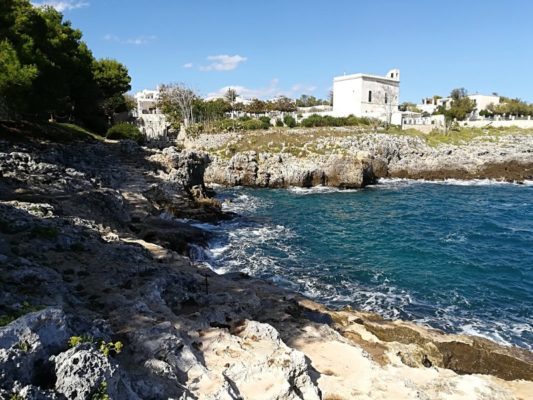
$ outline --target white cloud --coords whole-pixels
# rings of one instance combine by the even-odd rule
[[[157,37],[153,35],[145,36],[140,36],[133,38],[131,38],[123,39],[115,35],[109,34],[104,35],[104,40],[109,41],[111,41],[123,44],[142,45],[148,44],[149,43],[156,39]]]
[[[193,66],[193,63],[187,63],[183,65],[183,68],[188,69],[193,68],[194,64]]]
[[[38,3],[34,2],[31,3],[37,7],[42,7],[49,6],[55,9],[60,12],[68,11],[85,7],[87,7],[91,4],[87,1],[79,0],[81,1],[71,0],[45,0]]]
[[[316,91],[317,87],[312,85],[296,84],[291,87],[291,92],[294,94],[308,94],[313,92]]]
[[[236,55],[231,56],[229,55],[217,55],[213,56],[208,56],[207,60],[212,62],[208,65],[204,66],[200,66],[200,71],[230,71],[235,69],[243,62],[247,61],[247,57]]]
[[[294,97],[303,94],[308,94],[317,90],[316,86],[297,84],[292,85],[290,89],[282,89],[279,84],[279,79],[275,78],[270,81],[266,86],[258,88],[251,88],[239,85],[225,86],[214,92],[208,93],[207,98],[209,99],[223,97],[229,88],[234,89],[241,98],[249,99],[253,98],[268,99],[280,96]]]

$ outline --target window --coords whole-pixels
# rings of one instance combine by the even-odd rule
[[[394,76],[394,73],[391,73],[391,78],[395,77]]]
[[[371,103],[372,101],[372,91],[369,91],[368,94],[368,102]]]
[[[388,94],[386,93],[385,92],[384,99],[385,104],[389,103],[388,102]]]

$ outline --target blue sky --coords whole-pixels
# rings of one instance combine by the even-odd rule
[[[454,87],[464,87],[470,92],[497,93],[533,102],[533,1],[457,0],[438,1],[428,0],[375,0],[371,1],[317,0],[270,0],[266,1],[218,0],[45,0],[64,12],[65,17],[84,33],[84,38],[96,57],[115,57],[130,69],[133,91],[155,87],[158,83],[184,82],[204,96],[218,92],[229,86],[237,87],[246,96],[270,97],[281,93],[295,98],[304,93],[326,98],[334,76],[361,72],[384,75],[392,67],[401,69],[401,101],[419,102],[422,97],[436,94],[447,95]]]

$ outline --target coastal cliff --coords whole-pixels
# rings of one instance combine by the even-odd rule
[[[187,254],[192,245],[205,246],[210,236],[196,222],[228,219],[204,184],[204,174],[215,182],[213,166],[208,166],[208,157],[201,152],[141,147],[131,141],[57,143],[38,140],[18,140],[9,134],[0,141],[0,398],[43,399],[309,399],[413,399],[526,399],[533,391],[533,355],[526,350],[501,346],[483,339],[461,335],[448,335],[407,322],[385,320],[376,315],[347,309],[331,310],[299,295],[242,274],[219,275],[204,266],[192,263]],[[230,162],[232,183],[281,187],[298,183],[351,187],[368,183],[366,174],[379,175],[378,153],[315,159],[306,168],[314,174],[283,167],[277,175],[270,163],[286,164],[290,157],[262,159],[247,152]],[[387,166],[392,171],[404,158],[391,156]],[[370,150],[358,144],[358,152]]]
[[[302,129],[279,132],[234,133],[202,135],[185,143],[187,148],[200,149],[209,153],[212,161],[206,172],[206,181],[231,186],[239,185],[265,187],[279,187],[294,186],[309,187],[319,185],[342,187],[363,187],[379,178],[401,178],[434,180],[451,179],[490,179],[520,182],[533,179],[533,136],[530,132],[517,129],[502,131],[487,129],[464,138],[458,133],[428,135],[393,132],[372,133],[346,128]]]
[[[319,185],[346,188],[359,188],[376,181],[370,160],[363,155],[340,155],[334,154],[327,156],[319,156],[300,159],[290,154],[282,154],[260,153],[250,151],[236,154],[227,162],[214,157],[211,164],[207,169],[206,178],[207,182],[233,186],[246,186],[280,188],[286,188],[291,186],[310,187]]]

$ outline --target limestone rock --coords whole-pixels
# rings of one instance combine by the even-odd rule
[[[56,354],[65,348],[70,334],[65,315],[61,309],[49,307],[43,310],[27,314],[4,327],[0,328],[0,376],[0,387],[8,387],[13,385],[15,381],[27,385],[39,380],[48,373],[48,359],[51,355]]]
[[[282,188],[293,186],[300,187],[309,187],[324,185],[345,188],[359,188],[375,181],[371,162],[366,159],[362,160],[356,156],[344,155],[321,156],[309,158],[299,158],[289,154],[277,154],[249,152],[235,154],[228,162],[219,158],[213,158],[212,162],[206,171],[206,181],[231,186],[244,186]]]
[[[104,356],[93,344],[81,344],[52,358],[55,365],[55,372],[57,379],[55,385],[55,391],[69,399],[78,400],[83,400],[89,398],[97,392],[107,394],[113,399],[119,400],[136,399],[140,398],[133,392],[127,379],[120,373],[118,365],[108,357]]]

